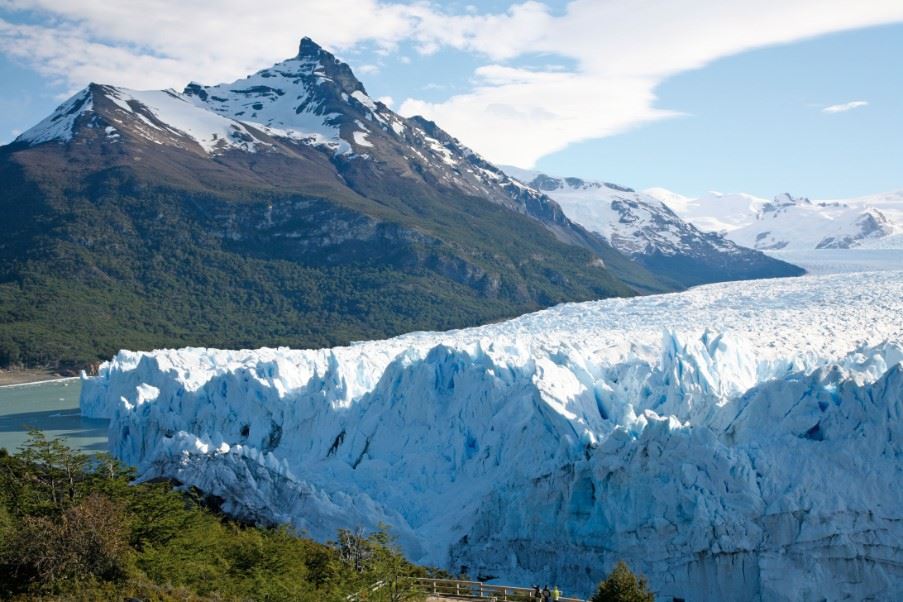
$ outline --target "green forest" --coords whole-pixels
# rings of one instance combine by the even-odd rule
[[[416,330],[446,330],[507,318],[566,301],[581,301],[633,293],[605,270],[590,265],[593,256],[585,249],[557,242],[539,223],[490,203],[458,198],[455,207],[467,209],[466,218],[442,213],[442,236],[428,232],[429,223],[395,215],[396,222],[382,222],[322,200],[306,213],[291,209],[307,199],[256,193],[252,201],[236,202],[212,194],[145,188],[135,192],[106,173],[103,185],[95,183],[88,190],[54,194],[32,189],[0,193],[0,208],[7,213],[6,238],[0,242],[0,367],[47,367],[69,374],[109,358],[119,350],[190,346],[233,348],[271,346],[315,348],[390,336]],[[370,219],[374,225],[371,239],[328,244],[329,236],[319,233],[323,222],[338,230]],[[263,228],[270,207],[284,208],[283,222]],[[310,237],[298,243],[299,233]]]
[[[360,532],[340,531],[333,542],[322,544],[298,535],[285,527],[260,527],[233,521],[216,510],[216,503],[193,490],[180,491],[170,481],[132,484],[134,473],[106,455],[84,455],[34,430],[27,444],[14,454],[0,448],[0,600],[79,600],[206,601],[247,600],[272,601],[341,600],[367,590],[376,582],[388,584],[365,597],[369,600],[416,599],[409,577],[434,576],[439,573],[408,563],[385,530],[366,535]]]

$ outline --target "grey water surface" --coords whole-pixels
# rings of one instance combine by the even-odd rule
[[[78,379],[66,380],[0,387],[0,447],[14,452],[26,439],[29,428],[36,428],[45,432],[48,436],[61,438],[71,447],[89,452],[106,451],[108,419],[81,418],[79,411],[79,396],[82,382]]]

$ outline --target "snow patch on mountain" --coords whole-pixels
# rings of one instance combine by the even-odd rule
[[[626,187],[609,183],[586,181],[576,178],[558,178],[540,174],[532,179],[529,184],[551,196],[561,207],[570,219],[590,230],[603,235],[616,249],[630,256],[641,254],[660,253],[666,255],[690,254],[699,252],[701,245],[712,251],[735,254],[738,250],[734,244],[717,236],[707,236],[692,225],[684,221],[660,200]]]
[[[197,143],[206,153],[213,154],[232,148],[254,153],[262,146],[270,146],[244,124],[193,105],[186,97],[172,90],[140,91],[117,87],[92,84],[62,104],[47,118],[20,136],[16,140],[33,144],[55,141],[66,142],[72,139],[74,130],[80,117],[88,117],[87,128],[98,127],[94,108],[101,99],[110,102],[116,109],[107,117],[111,122],[103,127],[107,140],[115,142],[121,138],[120,130],[128,123],[131,132],[154,143],[183,145]]]
[[[412,559],[519,580],[547,580],[584,594],[615,560],[623,558],[649,576],[658,595],[691,599],[782,600],[896,598],[903,594],[903,492],[900,488],[903,392],[903,271],[708,285],[684,293],[564,305],[497,324],[445,333],[423,333],[323,350],[264,349],[235,351],[191,349],[120,353],[83,384],[81,407],[86,416],[109,416],[112,453],[138,468],[141,478],[172,477],[223,498],[227,510],[254,520],[289,522],[323,539],[340,527],[390,525]]]
[[[364,147],[373,147],[373,144],[367,140],[367,132],[357,130],[353,132],[353,138],[356,145]]]
[[[552,198],[570,220],[602,236],[617,250],[651,270],[683,286],[693,286],[709,282],[799,275],[803,271],[796,266],[773,259],[749,248],[745,248],[715,232],[704,232],[682,218],[666,204],[657,198],[614,183],[586,181],[575,177],[557,177],[506,166],[505,170],[512,176],[523,178],[530,186]]]
[[[770,201],[747,194],[730,194],[712,193],[693,199],[659,188],[644,191],[666,204],[684,218],[706,231],[721,232],[728,238],[741,245],[763,250],[794,250],[868,247],[877,248],[899,248],[899,234],[903,234],[903,191],[839,200],[812,200],[783,193]]]
[[[80,116],[93,111],[93,101],[90,90],[86,88],[77,93],[60,105],[54,112],[31,128],[22,133],[14,141],[32,144],[44,143],[56,140],[63,141],[71,140],[73,133],[73,128],[76,121]]]
[[[743,193],[723,193],[712,191],[698,198],[687,197],[663,188],[649,188],[643,192],[663,202],[682,217],[704,231],[726,233],[749,224],[755,217],[767,200]]]
[[[186,87],[185,94],[196,105],[234,119],[257,125],[272,135],[313,144],[340,146],[342,141],[339,127],[340,113],[328,110],[315,88],[333,81],[325,75],[323,64],[313,58],[300,56],[282,62],[232,83],[207,86],[193,83]]]
[[[119,106],[123,111],[137,115],[149,129],[145,131],[145,136],[152,141],[157,134],[151,130],[187,136],[194,140],[209,154],[229,148],[236,148],[254,153],[261,141],[255,137],[244,124],[196,107],[180,94],[172,90],[156,91],[140,91],[106,87],[107,97]]]

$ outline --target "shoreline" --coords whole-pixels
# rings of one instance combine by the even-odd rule
[[[78,379],[81,376],[64,376],[56,372],[37,370],[14,370],[12,371],[0,371],[0,389],[41,384],[53,382],[60,382]]]

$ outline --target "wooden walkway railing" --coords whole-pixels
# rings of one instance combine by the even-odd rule
[[[357,602],[362,599],[362,597],[366,598],[371,594],[378,591],[386,586],[387,582],[384,580],[380,580],[375,583],[366,589],[360,592],[346,596],[345,600],[349,602]]]
[[[439,597],[465,599],[483,599],[494,600],[498,602],[536,602],[532,588],[487,584],[483,582],[450,579],[416,578],[415,581],[417,588],[434,597]],[[559,597],[559,602],[586,602],[582,598]]]

